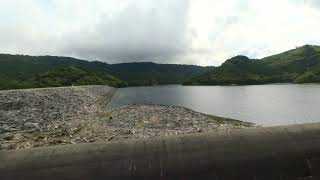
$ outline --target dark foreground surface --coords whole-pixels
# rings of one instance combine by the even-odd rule
[[[4,151],[0,151],[0,180],[23,179],[23,180],[46,179],[51,180],[64,179],[182,179],[250,180],[275,180],[316,179],[320,179],[320,123],[309,124],[250,129],[241,129],[229,131],[221,131],[188,135],[125,141],[116,141],[104,144],[84,144]]]

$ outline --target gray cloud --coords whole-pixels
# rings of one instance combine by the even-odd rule
[[[320,8],[320,1],[318,0],[310,0],[313,5],[319,8]]]
[[[47,55],[70,56],[90,60],[99,60],[111,63],[142,61],[151,61],[161,63],[176,63],[206,65],[219,65],[226,59],[239,54],[247,55],[253,58],[259,58],[284,51],[305,44],[319,44],[320,28],[318,21],[320,17],[320,0],[270,0],[266,1],[234,0],[223,1],[219,0],[103,0],[80,1],[76,0],[49,0],[45,1],[25,0],[0,0],[0,45],[1,53],[39,55]]]
[[[67,40],[68,44],[64,48],[64,53],[70,54],[81,57],[92,59],[106,60],[111,63],[137,61],[157,61],[166,62],[171,58],[178,55],[183,54],[189,51],[191,42],[189,35],[190,34],[187,26],[189,5],[188,1],[182,0],[164,0],[160,1],[153,1],[153,3],[144,5],[143,1],[136,1],[131,3],[118,14],[111,16],[102,16],[99,23],[92,27],[88,27],[88,29],[77,32],[72,35],[68,35]]]
[[[301,2],[301,0],[294,0],[299,3],[303,3],[304,3],[311,6],[311,7],[316,8],[320,8],[320,1],[318,0],[304,0]]]

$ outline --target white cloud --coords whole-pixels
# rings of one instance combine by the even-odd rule
[[[212,28],[207,34],[212,37],[211,42],[212,57],[217,64],[221,63],[226,59],[239,54],[243,54],[251,57],[252,58],[261,58],[272,54],[281,52],[295,47],[299,45],[308,44],[320,44],[320,40],[316,37],[320,37],[320,31],[316,31],[320,28],[320,24],[316,22],[320,17],[320,12],[312,6],[307,6],[302,3],[294,3],[293,1],[285,0],[251,1],[247,1],[231,0],[227,6],[228,8],[217,3],[210,6],[214,12],[214,7],[222,8],[218,13],[212,16]]]
[[[270,0],[266,1],[232,0],[225,1],[215,0],[160,0],[81,0],[1,0],[0,5],[0,48],[2,53],[41,55],[47,54],[73,56],[93,60],[106,60],[110,62],[149,61],[168,63],[178,63],[208,65],[219,65],[226,59],[238,54],[243,54],[254,58],[258,58],[283,51],[304,44],[320,44],[320,25],[318,21],[320,17],[320,4],[318,0]]]

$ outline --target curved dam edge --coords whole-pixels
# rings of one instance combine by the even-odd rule
[[[4,180],[11,179],[81,179],[100,179],[104,178],[119,179],[145,179],[149,178],[158,179],[196,179],[251,180],[304,179],[320,179],[320,122],[312,124],[306,124],[260,128],[238,129],[226,132],[213,132],[176,136],[124,141],[117,141],[105,143],[81,144],[6,151],[0,151],[0,179]]]
[[[196,133],[221,130],[228,131],[237,128],[243,128],[255,126],[254,124],[231,119],[212,116],[197,112],[181,107],[157,105],[128,105],[117,108],[108,108],[108,104],[112,98],[114,93],[117,89],[109,86],[80,86],[16,90],[0,91],[0,149],[7,150],[60,145],[71,144],[78,144],[92,142],[104,142],[127,139],[138,139],[152,137]]]

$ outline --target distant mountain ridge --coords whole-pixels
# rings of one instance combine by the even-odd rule
[[[220,66],[211,71],[194,77],[183,83],[186,85],[244,85],[256,84],[277,83],[320,83],[320,46],[305,45],[301,47],[278,54],[260,59],[250,59],[244,56],[237,56],[230,59],[225,62]]]
[[[166,64],[158,64],[150,62],[143,62],[112,64],[96,61],[91,62],[69,57],[45,56],[12,55],[4,54],[0,54],[0,89],[32,88],[79,85],[103,84],[116,87],[170,84],[199,85],[244,85],[274,83],[320,83],[320,46],[305,45],[301,47],[278,54],[260,59],[251,59],[245,56],[237,56],[225,61],[220,67],[204,67],[192,65]]]
[[[169,84],[180,84],[192,77],[207,72],[213,68],[190,65],[164,64],[158,64],[149,62],[135,63],[108,64],[103,62],[95,61],[91,62],[69,57],[47,56],[36,56],[18,55],[0,54],[0,89],[32,88],[39,87],[47,87],[62,86],[79,85],[102,84],[110,85],[115,87],[134,86],[148,85]]]
[[[204,67],[192,65],[167,64],[158,64],[150,62],[143,62],[139,63],[127,63],[113,64],[109,66],[111,66],[111,70],[116,76],[125,81],[130,85],[136,86],[145,85],[170,84],[181,84],[192,77],[202,74],[211,70],[214,67]]]

